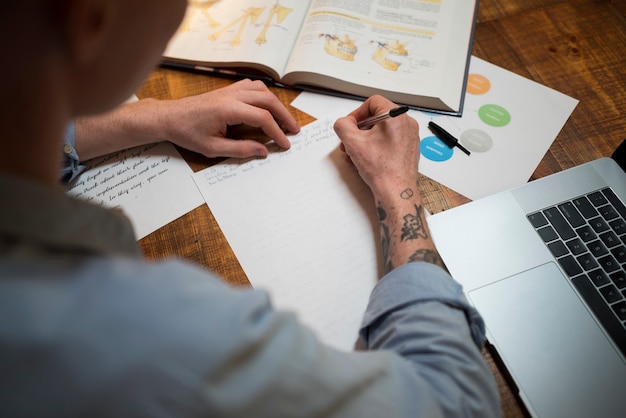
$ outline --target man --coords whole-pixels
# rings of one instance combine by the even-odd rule
[[[180,262],[147,263],[142,260],[128,221],[122,215],[69,198],[58,187],[59,157],[68,120],[109,110],[129,96],[153,67],[184,13],[185,0],[35,0],[8,3],[0,16],[1,52],[16,64],[1,67],[4,98],[0,115],[5,130],[0,143],[0,364],[0,416],[135,416],[231,416],[235,417],[328,416],[352,417],[409,416],[498,416],[500,411],[494,381],[480,354],[484,328],[479,316],[467,303],[458,284],[446,273],[428,232],[417,183],[418,129],[416,121],[405,115],[383,122],[364,132],[356,127],[357,121],[392,108],[394,104],[376,95],[335,125],[345,153],[371,189],[378,207],[386,274],[373,290],[360,333],[366,351],[343,353],[325,346],[290,313],[274,311],[264,291],[230,288],[206,272]],[[249,112],[219,113],[211,136],[220,143],[227,124],[247,122],[282,140],[279,124],[294,132],[297,128],[284,109],[273,104],[262,84],[245,81],[224,94],[234,95],[233,106]],[[108,151],[109,147],[91,149],[77,131],[77,155]],[[185,114],[178,114],[182,124],[191,123]],[[99,127],[83,138],[96,138]]]

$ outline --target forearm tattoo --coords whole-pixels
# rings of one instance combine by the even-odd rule
[[[437,251],[429,249],[422,249],[415,252],[409,259],[410,262],[416,262],[421,261],[430,263],[439,266],[445,270],[448,271],[446,266],[442,259]]]
[[[401,241],[410,240],[414,240],[420,238],[428,239],[428,235],[424,224],[422,221],[422,216],[423,210],[422,206],[414,205],[416,213],[414,214],[406,214],[404,217],[404,223],[402,229]]]
[[[383,208],[379,205],[377,209],[378,209],[378,216],[379,222],[381,229],[381,241],[382,251],[383,269],[384,273],[390,272],[393,268],[389,255],[390,239],[390,234],[389,229],[386,223],[385,223],[387,215]]]
[[[415,213],[411,213],[407,214],[403,217],[404,221],[401,231],[400,242],[415,240],[420,238],[425,239],[429,238],[426,225],[423,221],[423,206],[414,205]],[[382,255],[383,261],[383,269],[385,274],[393,270],[394,266],[391,260],[391,235],[385,210],[379,204],[377,209],[381,232]],[[439,266],[447,270],[446,266],[436,250],[432,249],[419,249],[409,257],[408,262],[414,262],[421,261],[431,263]],[[406,197],[406,190],[401,197]]]

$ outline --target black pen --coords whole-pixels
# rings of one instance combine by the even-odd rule
[[[461,145],[457,139],[444,129],[435,123],[431,121],[429,123],[429,127],[434,134],[440,139],[450,148],[457,147],[467,155],[470,156],[470,151]]]
[[[402,107],[397,107],[389,110],[388,112],[370,117],[358,123],[357,126],[360,129],[367,129],[371,127],[375,124],[387,119],[390,118],[396,117],[408,111],[408,106],[400,106]]]

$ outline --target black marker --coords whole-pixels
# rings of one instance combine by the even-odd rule
[[[431,121],[429,123],[429,127],[438,138],[443,142],[450,148],[457,147],[467,155],[470,156],[470,151],[461,145],[457,139],[448,132],[441,127],[435,123]]]

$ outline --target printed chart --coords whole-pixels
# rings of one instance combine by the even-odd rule
[[[527,182],[578,103],[577,100],[552,89],[472,56],[468,80],[463,117],[457,117],[412,110],[408,113],[420,123],[420,172],[471,199],[477,199]],[[343,116],[359,106],[360,102],[351,100],[325,97],[308,93],[301,93],[292,105],[317,118]],[[457,148],[449,148],[429,130],[428,125],[429,121],[434,121],[457,138],[461,144],[472,153],[469,157]]]

